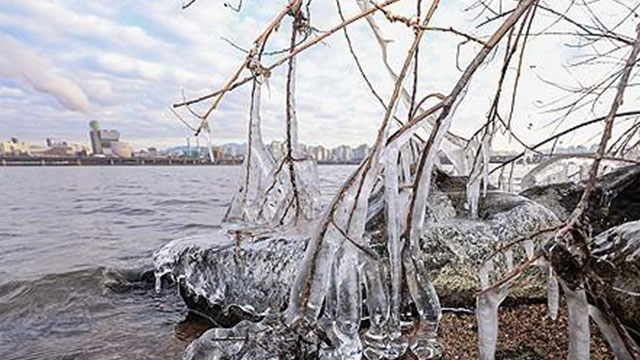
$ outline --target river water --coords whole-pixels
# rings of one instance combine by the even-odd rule
[[[184,306],[175,291],[165,291],[156,295],[150,275],[152,253],[171,240],[185,236],[206,233],[218,227],[238,181],[241,168],[232,166],[187,167],[0,167],[0,359],[179,359],[185,346],[206,324],[188,317]],[[319,171],[323,201],[327,201],[353,168],[349,166],[320,166]]]

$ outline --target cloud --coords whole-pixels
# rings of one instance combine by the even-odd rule
[[[71,110],[84,112],[88,112],[90,108],[90,103],[87,96],[81,88],[71,80],[57,73],[54,65],[44,56],[18,42],[15,38],[0,33],[0,68],[0,75],[10,77],[15,77],[28,84],[37,91],[53,95],[62,105]]]
[[[241,13],[233,12],[217,1],[200,1],[187,11],[180,11],[181,0],[104,0],[84,1],[50,0],[45,1],[3,0],[0,4],[0,61],[0,133],[12,133],[23,138],[42,139],[51,135],[73,141],[86,141],[86,123],[91,118],[100,119],[105,126],[118,128],[129,142],[151,146],[159,139],[181,139],[193,133],[167,113],[167,107],[182,98],[182,89],[188,98],[206,94],[222,86],[244,58],[244,54],[220,39],[224,37],[245,48],[251,47],[253,40],[279,10],[279,6],[266,6],[258,1],[247,1]],[[372,139],[383,114],[382,108],[368,90],[350,55],[342,32],[337,32],[323,43],[302,53],[298,61],[297,98],[300,138],[303,142],[333,146],[343,143],[355,145]],[[531,104],[557,99],[566,94],[541,83],[537,74],[561,83],[573,83],[575,77],[588,84],[609,73],[609,68],[595,67],[569,77],[564,66],[579,50],[568,51],[561,38],[531,37],[523,67],[536,70],[523,72],[513,127],[529,141],[535,142],[549,134],[554,127],[540,128],[552,117]],[[435,92],[448,93],[460,75],[455,62],[465,68],[480,46],[470,43],[462,47],[459,60],[456,45],[464,39],[449,33],[430,32],[425,35],[420,50],[420,73],[419,96]],[[502,47],[473,79],[466,98],[456,115],[452,130],[468,137],[484,120],[495,89],[503,52]],[[249,85],[229,93],[211,119],[215,142],[243,141],[246,136]],[[349,26],[349,31],[359,57],[373,84],[386,102],[390,97],[393,83],[380,62],[380,52],[367,25],[363,22]],[[283,138],[284,114],[284,83],[286,66],[274,70],[269,89],[263,88],[263,133],[267,141]],[[451,27],[480,36],[491,33],[499,21],[477,28],[476,12],[462,12],[473,0],[441,3],[432,26]],[[413,37],[411,31],[398,24],[387,24],[379,14],[378,19],[386,36],[395,40],[390,46],[391,64],[398,72],[404,60],[403,55]],[[326,30],[340,23],[334,1],[312,2],[312,24],[319,29]],[[268,51],[288,45],[290,27],[288,18],[273,36]],[[37,92],[50,93],[67,108],[87,110],[91,99],[90,115],[61,109],[51,96],[43,96]],[[399,14],[411,14],[415,3],[402,2],[392,9]],[[341,2],[347,18],[360,11],[354,1]],[[563,124],[565,128],[592,115],[582,112]],[[542,13],[537,17],[539,30],[554,20]],[[552,29],[559,32],[576,31],[560,24]],[[263,58],[265,66],[276,60],[277,56]],[[406,109],[400,106],[397,115],[406,117]],[[509,95],[501,105],[504,112],[509,103]],[[621,32],[633,34],[633,28],[620,28]],[[203,111],[211,104],[202,104],[196,108]],[[513,81],[513,68],[507,82]],[[527,126],[534,122],[534,131]]]

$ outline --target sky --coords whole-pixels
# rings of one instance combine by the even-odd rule
[[[13,136],[42,145],[47,137],[74,142],[88,142],[88,121],[98,118],[104,127],[121,130],[122,138],[137,147],[182,145],[193,133],[167,110],[174,102],[208,93],[220,87],[244,59],[245,54],[228,43],[226,39],[241,47],[250,48],[253,40],[286,2],[245,0],[241,12],[235,12],[218,0],[199,0],[188,9],[182,11],[180,0],[3,0],[0,4],[0,142]],[[384,112],[366,87],[348,51],[343,34],[338,32],[323,43],[306,51],[299,57],[296,98],[301,142],[328,146],[370,144]],[[576,49],[576,41],[558,36],[531,37],[523,63],[523,73],[514,113],[514,132],[531,144],[578,122],[604,114],[611,94],[605,94],[593,108],[579,109],[563,123],[552,122],[559,114],[547,112],[567,95],[567,88],[596,82],[621,64],[617,60],[579,68],[567,66],[596,51],[606,51],[608,44]],[[457,47],[464,39],[448,33],[426,34],[420,49],[420,82],[418,94],[449,91],[480,46],[468,43]],[[495,88],[503,50],[499,49],[474,78],[454,121],[453,131],[468,137],[483,123]],[[249,101],[249,86],[244,86],[228,95],[210,119],[214,143],[245,142]],[[349,28],[357,52],[374,85],[386,101],[391,95],[392,81],[382,65],[380,51],[364,21]],[[282,139],[284,116],[284,67],[275,71],[262,89],[263,134],[266,141]],[[464,11],[472,1],[443,1],[433,19],[433,26],[454,27],[482,37],[496,28],[493,23],[480,28],[476,27],[487,15],[476,10]],[[391,64],[398,72],[413,34],[401,24],[383,24],[384,33],[390,40]],[[311,24],[322,32],[339,23],[335,1],[315,1],[311,7]],[[562,141],[567,145],[596,142],[600,128],[594,127]],[[572,26],[556,22],[547,14],[539,14],[534,28],[570,31]],[[290,33],[287,19],[270,42],[269,49],[286,48]],[[615,23],[620,10],[608,5],[602,10],[606,20]],[[504,135],[493,144],[499,150],[518,146]],[[354,1],[341,1],[348,17],[359,13]],[[398,13],[408,13],[416,3],[405,1],[391,9]],[[619,32],[633,36],[634,23],[618,27]],[[578,16],[588,16],[586,9],[570,9]],[[278,55],[264,58],[265,65],[278,60]],[[561,85],[563,89],[549,85],[549,79]],[[516,2],[505,0],[505,6],[513,6]],[[553,3],[562,9],[563,1]],[[625,48],[617,54],[626,57]]]

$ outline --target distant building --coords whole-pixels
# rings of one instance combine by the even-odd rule
[[[110,155],[119,157],[128,158],[132,156],[132,150],[130,145],[124,142],[120,142],[120,132],[116,130],[102,130],[100,123],[96,120],[92,120],[89,124],[91,129],[89,134],[90,136],[92,151],[94,155]]]
[[[132,149],[130,145],[128,143],[116,141],[111,143],[110,142],[110,146],[111,154],[118,157],[125,158],[131,158],[132,156]]]
[[[367,156],[368,156],[370,149],[369,145],[365,144],[363,144],[352,150],[352,156],[351,160],[354,161],[358,161],[358,162],[362,160]]]
[[[0,144],[0,155],[9,156],[21,156],[30,155],[29,145],[25,141],[20,141],[14,137],[10,141],[2,142]]]
[[[43,156],[85,156],[89,154],[89,149],[86,145],[69,143],[66,141],[57,140],[52,138],[47,138],[46,141],[47,147],[42,150],[39,148],[37,151],[38,155]],[[34,152],[34,148],[32,145],[32,155]]]
[[[323,146],[319,145],[317,146],[309,146],[308,148],[308,152],[315,160],[319,162],[323,162],[328,160],[328,151]]]
[[[224,158],[228,160],[240,161],[243,160],[247,152],[247,144],[241,144],[231,143],[223,145],[224,151]]]
[[[348,162],[352,160],[352,149],[350,146],[346,145],[341,145],[336,148],[332,149],[331,159],[332,161],[341,162]]]
[[[224,157],[224,147],[222,146],[212,146],[212,150],[213,158],[214,161],[220,161],[225,160]]]

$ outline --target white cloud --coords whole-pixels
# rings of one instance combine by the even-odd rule
[[[257,0],[247,1],[240,15],[224,7],[221,2],[200,0],[188,11],[180,11],[180,0],[153,1],[103,0],[86,1],[54,0],[4,0],[0,6],[0,32],[8,33],[0,41],[21,50],[8,65],[0,69],[0,108],[4,108],[0,132],[23,132],[25,137],[45,137],[53,131],[75,141],[86,140],[86,123],[91,118],[99,118],[107,126],[117,126],[129,141],[146,144],[148,139],[181,139],[191,132],[166,114],[166,108],[180,99],[183,88],[187,97],[202,95],[220,87],[241,62],[245,55],[222,40],[223,36],[244,47],[250,47],[253,40],[285,1],[268,6]],[[383,111],[364,84],[347,49],[342,32],[338,32],[323,44],[304,52],[300,57],[297,100],[302,141],[333,146],[342,143],[356,144],[372,140]],[[463,39],[453,35],[433,32],[425,36],[421,50],[419,95],[437,91],[447,94],[460,74],[456,67],[456,44]],[[553,127],[539,129],[553,117],[544,114],[532,103],[556,99],[564,94],[542,83],[532,70],[523,75],[514,127],[530,141],[536,141],[553,131]],[[495,76],[501,65],[501,49],[473,80],[470,91],[454,122],[454,130],[466,135],[483,122],[496,85]],[[563,83],[572,82],[562,65],[582,51],[563,47],[565,38],[531,38],[524,67],[536,66],[535,72]],[[249,89],[245,86],[228,95],[212,119],[216,142],[242,141],[246,128]],[[349,28],[356,50],[376,88],[385,100],[389,98],[392,84],[380,61],[380,53],[366,24],[361,22]],[[282,68],[275,71],[270,82],[271,91],[264,89],[263,104],[264,134],[268,140],[282,137],[284,110],[284,72]],[[476,30],[473,14],[459,15],[469,1],[441,3],[432,25],[457,28],[473,34],[488,34],[496,25]],[[47,98],[25,89],[17,102],[15,94],[3,93],[2,76],[17,77],[39,90],[57,94],[58,101],[72,108],[84,108],[82,98],[91,100],[90,116],[66,112],[54,107]],[[388,25],[379,19],[387,35],[396,41],[392,44],[392,63],[398,70],[403,60],[402,55],[413,37],[411,31],[400,25]],[[333,1],[312,2],[313,25],[323,31],[339,23]],[[286,21],[274,36],[270,49],[287,45],[290,29]],[[601,77],[608,68],[598,67],[575,74],[587,83]],[[465,45],[460,57],[461,67],[466,65],[479,48],[473,45]],[[45,69],[39,72],[58,81],[22,76],[26,69]],[[354,1],[341,2],[348,17],[358,12]],[[393,10],[408,14],[416,3],[404,2]],[[562,126],[569,126],[590,115],[582,111]],[[540,12],[536,18],[544,25],[552,20]],[[25,115],[41,126],[25,126]],[[264,63],[269,64],[278,57],[264,57]],[[8,56],[2,50],[0,64]],[[534,123],[535,131],[528,129],[528,123]],[[554,30],[568,30],[564,24]],[[634,29],[620,28],[627,34]],[[45,60],[44,66],[33,65]]]
[[[0,75],[8,77],[15,77],[20,79],[38,91],[52,95],[63,105],[69,109],[84,112],[88,112],[90,108],[90,104],[86,95],[80,87],[71,80],[59,74],[54,65],[46,57],[27,47],[21,44],[15,39],[1,33],[0,35]]]

